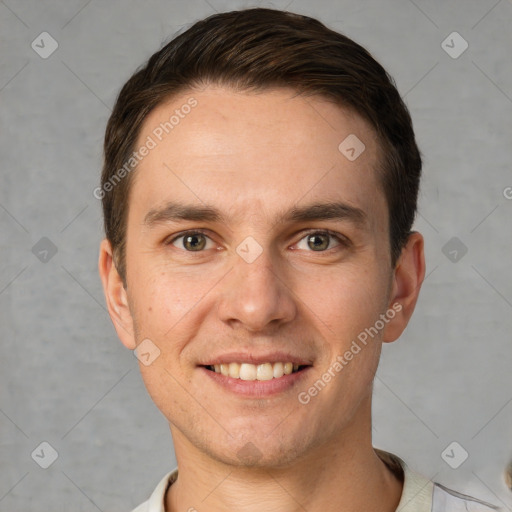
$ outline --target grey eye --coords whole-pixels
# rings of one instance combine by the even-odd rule
[[[329,247],[330,239],[330,235],[326,234],[315,233],[315,234],[308,235],[308,245],[312,250],[316,251],[320,251],[325,250]]]
[[[206,243],[205,236],[201,234],[193,234],[191,235],[185,235],[183,242],[183,246],[188,250],[196,251],[201,250],[205,247]]]
[[[332,248],[338,245],[343,245],[342,239],[338,236],[334,234],[327,231],[319,231],[315,232],[309,232],[306,236],[302,238],[297,246],[300,249],[313,251],[318,252],[322,252]],[[334,241],[334,245],[330,243]]]
[[[204,234],[200,232],[191,231],[181,235],[177,237],[172,240],[171,244],[178,248],[184,248],[188,252],[197,252],[201,251],[206,248],[207,244],[210,238]]]

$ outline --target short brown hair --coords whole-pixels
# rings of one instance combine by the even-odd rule
[[[258,91],[278,87],[292,88],[301,94],[321,96],[341,106],[351,108],[370,123],[379,137],[382,157],[377,170],[388,204],[390,231],[391,261],[395,264],[408,237],[415,217],[422,162],[408,110],[401,98],[392,79],[381,65],[364,48],[347,37],[328,28],[316,19],[284,11],[264,8],[255,8],[216,14],[196,23],[157,52],[123,86],[107,125],[104,143],[104,162],[101,184],[105,234],[112,245],[117,269],[126,286],[125,242],[129,195],[132,173],[127,174],[112,186],[106,187],[130,158],[145,118],[154,108],[180,92],[209,84],[226,85],[242,91]]]

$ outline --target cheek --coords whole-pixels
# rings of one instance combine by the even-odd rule
[[[183,399],[179,400],[182,394],[182,386],[187,386],[183,376],[177,375],[175,370],[168,370],[168,365],[164,358],[166,354],[163,354],[149,366],[140,365],[141,375],[145,386],[150,396],[157,407],[169,418],[173,417],[179,411],[184,409],[185,405]],[[177,384],[177,378],[181,385]]]
[[[190,366],[189,355],[190,340],[196,339],[208,313],[211,309],[210,294],[218,281],[217,276],[186,272],[159,268],[148,266],[143,273],[142,264],[132,287],[137,292],[133,299],[133,315],[138,341],[148,338],[161,350],[157,360],[149,367],[141,366],[141,372],[146,386],[156,403],[161,401],[163,406],[174,401],[175,392],[166,397],[171,388],[179,394],[180,385],[171,377],[176,377],[181,385],[188,385]]]
[[[134,315],[140,325],[151,330],[155,334],[162,337],[180,323],[194,308],[206,294],[212,285],[204,276],[200,278],[186,275],[181,272],[157,270],[151,274],[146,267],[143,271],[142,266],[133,287],[137,294],[131,297],[134,307]]]
[[[378,265],[373,261],[368,260],[365,264],[341,264],[326,272],[324,267],[314,272],[304,273],[296,282],[296,294],[312,313],[330,328],[330,337],[336,334],[343,334],[342,339],[346,340],[346,336],[356,336],[363,329],[372,325],[386,306],[387,294],[387,284]]]

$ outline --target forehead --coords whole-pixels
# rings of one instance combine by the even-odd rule
[[[317,96],[304,97],[291,90],[279,89],[262,92],[238,92],[225,88],[208,86],[204,89],[184,92],[154,109],[144,122],[136,147],[146,145],[151,148],[138,164],[132,185],[131,206],[142,216],[159,204],[177,199],[189,203],[216,204],[220,210],[231,213],[239,219],[245,216],[260,217],[301,202],[340,201],[361,208],[371,217],[379,215],[387,207],[375,172],[379,151],[378,140],[373,129],[361,116]]]

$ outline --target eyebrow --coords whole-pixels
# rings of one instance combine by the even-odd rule
[[[342,202],[328,202],[326,203],[315,203],[300,207],[295,206],[288,210],[277,215],[276,223],[285,223],[328,220],[348,220],[363,228],[368,222],[367,214],[360,208]],[[200,206],[170,201],[162,208],[149,210],[144,219],[144,224],[150,228],[162,223],[181,221],[198,221],[226,223],[226,218],[218,208],[206,205]]]

